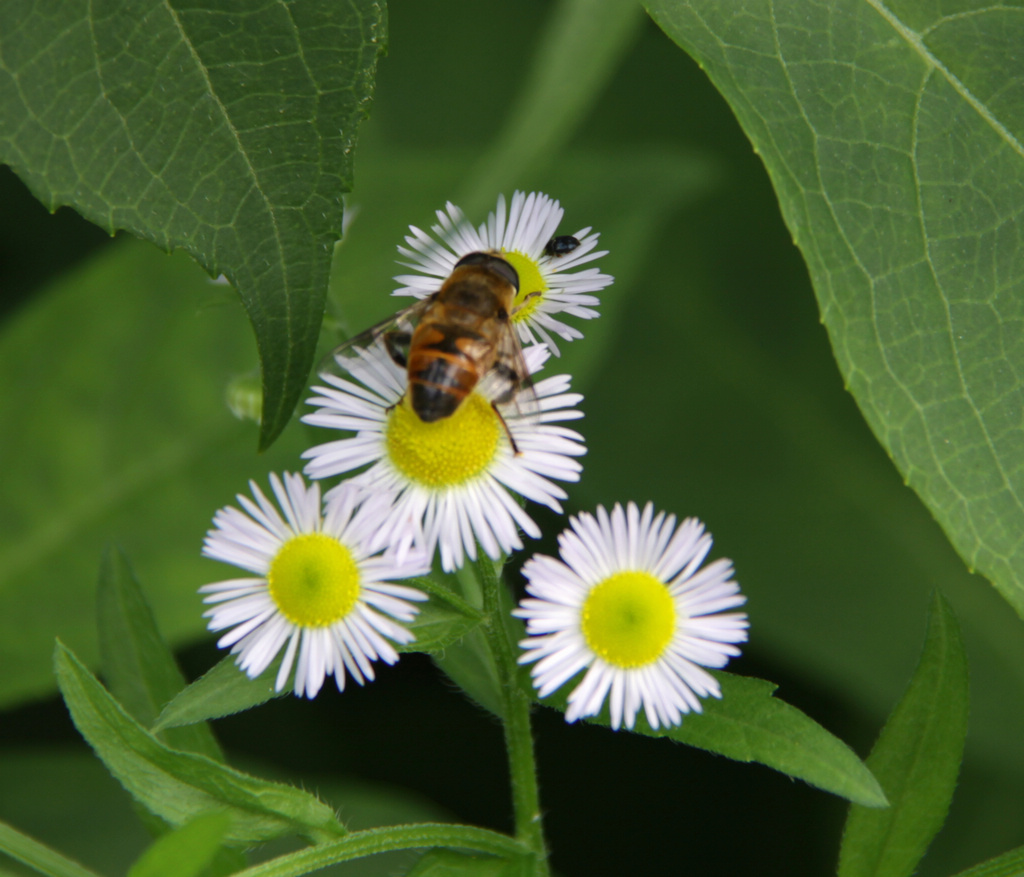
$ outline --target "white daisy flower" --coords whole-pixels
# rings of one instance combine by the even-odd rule
[[[521,641],[520,663],[537,662],[531,672],[540,697],[547,696],[585,669],[584,677],[568,697],[567,722],[598,714],[608,697],[612,728],[633,728],[637,712],[642,708],[651,727],[679,725],[685,712],[701,712],[700,696],[722,697],[718,682],[701,667],[721,668],[740,651],[734,644],[747,641],[747,614],[724,611],[744,604],[730,561],[721,558],[700,569],[713,541],[701,522],[689,517],[677,527],[675,515],[655,514],[649,502],[641,513],[633,502],[624,510],[617,503],[610,515],[599,505],[596,518],[586,512],[570,519],[571,528],[559,535],[560,560],[538,554],[523,566],[529,595],[513,614],[526,620],[527,638]]]
[[[546,343],[557,356],[559,352],[552,334],[568,341],[582,337],[582,332],[554,318],[561,313],[588,320],[599,315],[593,308],[600,300],[592,294],[610,285],[614,278],[593,268],[567,273],[573,269],[607,255],[607,251],[595,251],[599,235],[587,227],[571,235],[553,237],[564,213],[559,203],[545,194],[515,191],[507,215],[504,196],[499,196],[496,209],[478,229],[471,225],[458,207],[448,202],[444,211],[437,211],[438,224],[431,227],[434,237],[412,225],[405,239],[407,247],[398,246],[400,254],[411,262],[399,262],[421,273],[394,277],[402,286],[392,294],[423,298],[437,291],[461,258],[473,252],[498,251],[518,271],[520,288],[512,316],[523,344]]]
[[[444,571],[462,567],[465,555],[475,561],[477,541],[491,559],[523,547],[516,528],[537,539],[541,532],[511,492],[560,512],[565,492],[551,480],[578,482],[581,465],[575,458],[585,453],[581,435],[556,423],[583,416],[575,407],[583,397],[569,392],[569,376],[544,378],[534,386],[529,411],[518,408],[515,402],[492,405],[494,387],[486,377],[449,417],[426,424],[413,412],[406,398],[407,372],[395,363],[379,341],[339,361],[353,380],[325,373],[320,376],[329,385],[312,388],[318,394],[306,401],[319,410],[302,418],[305,423],[351,432],[355,435],[313,447],[304,453],[306,475],[318,479],[364,470],[328,493],[328,500],[339,490],[356,489],[371,495],[389,497],[393,505],[379,523],[381,540],[399,552],[414,541],[422,544],[430,558],[438,547]],[[527,367],[534,374],[549,356],[545,346],[538,345],[523,352]]]
[[[391,643],[408,644],[415,637],[401,622],[410,623],[419,609],[408,602],[426,600],[423,592],[390,581],[429,572],[429,563],[422,553],[408,553],[402,561],[388,555],[376,556],[372,546],[376,509],[356,506],[355,495],[340,495],[322,512],[319,484],[307,487],[301,475],[285,473],[282,480],[272,473],[270,481],[280,512],[253,481],[249,483],[255,502],[240,494],[237,498],[242,510],[229,506],[218,511],[204,542],[203,555],[246,569],[255,575],[201,586],[204,602],[216,605],[204,613],[211,631],[233,628],[217,642],[221,648],[231,648],[241,669],[253,678],[263,673],[284,646],[285,654],[276,678],[276,690],[281,691],[295,665],[294,692],[299,696],[315,697],[327,675],[334,675],[338,690],[344,690],[346,673],[361,685],[375,677],[371,661],[397,662],[398,655]]]

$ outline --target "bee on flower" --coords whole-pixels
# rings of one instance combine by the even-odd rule
[[[416,540],[431,554],[439,548],[443,569],[451,570],[476,557],[477,543],[493,559],[522,547],[519,530],[537,538],[539,530],[514,495],[539,502],[560,513],[565,493],[554,481],[577,481],[581,467],[575,458],[585,453],[581,435],[556,423],[582,417],[565,375],[537,381],[534,376],[549,356],[549,345],[534,343],[523,352],[521,341],[536,342],[535,332],[553,344],[548,330],[570,340],[582,334],[550,316],[561,311],[586,318],[598,315],[589,306],[598,302],[590,293],[613,280],[593,268],[573,273],[566,272],[605,254],[595,251],[598,236],[586,228],[574,235],[554,235],[564,211],[546,195],[515,193],[508,213],[502,197],[487,223],[474,230],[451,203],[433,229],[439,241],[414,228],[401,252],[425,273],[398,279],[410,283],[397,293],[417,295],[417,301],[388,320],[343,343],[329,358],[309,403],[319,410],[302,418],[305,423],[348,431],[355,435],[310,448],[305,473],[314,479],[349,475],[346,484],[369,495],[390,497],[394,505],[382,524],[384,535],[399,552]]]
[[[565,212],[559,202],[542,193],[516,192],[507,208],[504,196],[499,196],[496,208],[478,228],[469,223],[460,209],[450,202],[436,214],[438,222],[431,227],[432,235],[412,225],[405,239],[407,246],[398,248],[406,266],[419,273],[396,276],[395,280],[402,285],[392,294],[425,299],[437,292],[461,259],[474,252],[496,253],[509,264],[520,280],[512,308],[512,320],[523,344],[546,343],[556,356],[559,351],[554,335],[568,342],[583,337],[581,331],[555,317],[559,314],[581,319],[597,318],[599,299],[593,294],[611,285],[614,278],[593,267],[577,270],[608,254],[596,249],[600,235],[587,226],[571,235],[555,235]]]
[[[532,388],[533,407],[525,412],[513,402],[498,403],[493,382],[483,379],[452,415],[432,423],[421,420],[407,400],[408,375],[378,343],[347,360],[347,378],[325,372],[309,403],[318,409],[302,418],[305,423],[351,433],[345,437],[318,445],[304,452],[306,474],[314,480],[339,475],[351,476],[326,495],[331,500],[335,491],[350,490],[391,501],[379,520],[380,539],[400,553],[413,543],[420,544],[430,558],[438,549],[443,569],[450,571],[477,557],[477,543],[493,560],[522,547],[519,530],[536,539],[541,530],[517,501],[516,495],[561,512],[565,492],[556,482],[577,482],[582,467],[576,458],[586,453],[581,435],[560,423],[581,417],[579,394],[569,392],[569,376],[554,376],[538,381]],[[549,354],[543,345],[527,349],[524,358],[531,375],[540,369]]]

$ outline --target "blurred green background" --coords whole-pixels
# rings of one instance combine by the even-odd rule
[[[965,766],[949,820],[922,866],[921,875],[945,875],[1024,842],[1021,808],[1024,650],[1019,620],[985,581],[970,574],[874,440],[837,372],[801,258],[780,219],[769,180],[727,107],[696,66],[647,20],[643,22],[570,139],[504,187],[547,191],[567,208],[561,234],[593,225],[610,253],[600,266],[618,280],[603,296],[602,315],[556,364],[585,395],[587,454],[582,481],[570,489],[569,512],[631,499],[703,519],[716,538],[714,554],[733,558],[751,617],[751,646],[730,669],[780,682],[780,694],[865,754],[914,669],[933,588],[949,597],[964,627],[972,669],[972,714]],[[271,469],[294,468],[310,435],[296,423],[267,455],[256,456],[256,425],[234,420],[223,401],[227,385],[256,369],[255,348],[240,306],[185,259],[130,240],[112,240],[65,209],[49,217],[8,170],[0,173],[0,285],[5,322],[0,357],[8,397],[0,421],[7,463],[0,499],[4,686],[0,739],[0,817],[111,874],[125,867],[147,840],[126,802],[108,810],[119,794],[72,729],[48,673],[54,635],[94,659],[92,599],[100,552],[112,540],[125,548],[191,678],[217,660],[194,590],[224,573],[197,555],[214,510]],[[538,753],[552,860],[560,873],[824,874],[834,870],[844,803],[757,766],[740,765],[666,742],[566,724],[545,710],[537,715]],[[464,187],[490,149],[525,79],[553,8],[543,3],[389,3],[390,49],[381,64],[371,117],[360,134],[350,234],[335,253],[331,312],[353,331],[391,312],[395,249],[409,224],[427,227],[447,199],[481,198]],[[370,792],[343,784],[385,783],[375,813],[444,814],[503,830],[512,826],[499,727],[452,689],[424,657],[413,655],[364,690],[326,691],[316,702],[278,701],[215,726],[233,760],[298,777],[356,820],[368,818]],[[563,519],[535,510],[547,536],[537,547],[550,553]],[[489,193],[470,219],[482,221],[494,198]]]

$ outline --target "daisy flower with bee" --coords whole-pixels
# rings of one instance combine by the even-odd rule
[[[352,435],[308,449],[306,472],[312,479],[351,474],[345,484],[369,495],[387,494],[393,498],[392,510],[381,526],[390,544],[405,545],[422,540],[429,555],[437,547],[444,570],[452,570],[477,557],[477,544],[494,560],[522,547],[519,532],[538,537],[541,531],[516,500],[520,496],[559,511],[566,492],[554,482],[578,481],[583,437],[560,423],[581,417],[578,394],[570,393],[568,375],[534,380],[554,345],[551,332],[569,341],[582,333],[552,316],[563,313],[587,319],[597,315],[595,293],[613,281],[594,267],[573,271],[605,254],[595,250],[599,236],[587,227],[573,235],[555,235],[564,211],[547,195],[515,193],[508,211],[503,197],[484,225],[474,229],[452,203],[438,213],[433,238],[413,226],[399,252],[423,273],[396,278],[407,285],[395,292],[418,299],[388,320],[347,341],[334,352],[310,403],[318,409],[302,419],[309,424],[346,431]]]

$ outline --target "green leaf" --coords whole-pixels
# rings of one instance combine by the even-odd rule
[[[1013,7],[903,1],[892,4],[846,0],[825,4],[776,4],[761,0],[724,4],[714,0],[651,0],[647,9],[665,32],[695,58],[728,101],[769,172],[787,225],[806,260],[840,369],[869,424],[909,484],[928,506],[970,569],[986,574],[1021,616],[1024,611],[1024,435],[1018,427],[1024,396],[1024,337],[1019,330],[1024,292],[1021,239],[1024,234],[1024,107],[1018,50],[1024,39],[1024,20]]]
[[[466,695],[500,719],[504,712],[504,700],[499,673],[485,634],[478,626],[473,626],[461,637],[447,644],[444,648],[430,651],[435,663]],[[451,574],[441,574],[440,579],[450,581],[449,586],[431,585],[433,592],[444,592],[455,606],[461,605],[466,616],[473,612],[478,620],[483,616],[476,606],[482,603],[481,567],[487,565],[500,571],[500,565],[483,555],[476,561],[465,565]],[[462,598],[455,596],[455,592],[461,592]]]
[[[151,727],[163,706],[185,687],[186,681],[158,630],[155,620],[127,561],[121,552],[111,548],[105,555],[101,567],[98,594],[98,625],[103,667],[110,691],[132,717],[145,727]],[[178,749],[197,752],[222,762],[223,754],[208,727],[196,724],[187,729],[171,731],[163,737],[169,745]]]
[[[235,657],[228,655],[205,674],[182,690],[168,702],[153,726],[154,731],[176,728],[239,713],[289,693],[291,687],[287,684],[279,691],[274,688],[281,659],[281,654],[258,677],[250,678],[238,668]],[[479,623],[480,613],[445,586],[426,578],[408,580],[409,585],[417,587],[430,595],[428,602],[418,604],[419,612],[410,627],[416,635],[416,640],[399,650],[405,652],[424,652],[438,654],[457,644]]]
[[[336,772],[329,774],[303,775],[302,782],[308,787],[316,789],[319,796],[343,814],[351,836],[366,828],[430,822],[458,822],[450,813],[412,790],[377,782],[365,782],[339,777]],[[422,854],[422,849],[408,849],[394,852],[383,852],[361,860],[358,865],[349,867],[361,877],[393,877],[407,872]],[[347,869],[339,869],[340,874]]]
[[[48,877],[98,877],[95,873],[4,823],[0,822],[0,852],[9,856]]]
[[[722,698],[703,699],[703,712],[687,714],[679,726],[652,730],[641,711],[638,715],[634,731],[646,736],[667,738],[742,762],[757,762],[819,788],[868,807],[886,807],[886,797],[872,773],[848,746],[796,708],[772,696],[777,686],[764,680],[716,671],[712,674],[720,683]],[[573,685],[569,684],[540,702],[564,712],[567,696]],[[585,719],[589,723],[610,726],[607,704],[598,716]]]
[[[239,872],[237,877],[298,877],[328,866],[386,852],[437,847],[461,849],[508,858],[521,858],[530,854],[529,850],[515,839],[490,830],[471,826],[425,823],[378,828],[352,833],[342,839],[325,842],[261,863]]]
[[[117,544],[133,559],[164,635],[172,645],[203,633],[202,603],[195,588],[223,575],[223,567],[200,557],[203,536],[217,508],[232,500],[251,477],[264,484],[267,470],[295,469],[305,441],[300,429],[292,428],[262,457],[255,452],[256,428],[233,417],[224,404],[224,391],[233,376],[254,369],[255,360],[245,316],[224,287],[214,284],[184,253],[169,257],[148,244],[126,238],[44,291],[4,323],[0,341],[0,447],[20,464],[7,469],[0,498],[0,655],[6,671],[0,675],[0,704],[53,692],[52,653],[54,636],[59,636],[89,663],[97,662],[95,573],[104,545]]]
[[[961,872],[957,873],[954,877],[1020,877],[1024,872],[1024,847],[1019,847],[1015,849]]]
[[[408,873],[406,877],[516,877],[530,873],[523,860],[508,860],[491,856],[473,855],[445,849],[434,849],[425,853]]]
[[[377,0],[331,3],[316,0],[240,5],[224,0],[188,4],[150,0],[74,0],[44,7],[31,0],[5,2],[0,30],[0,160],[12,166],[48,208],[69,205],[110,232],[123,228],[166,249],[185,248],[213,275],[225,273],[240,294],[255,331],[262,365],[264,404],[260,445],[265,448],[288,423],[313,361],[334,241],[341,235],[342,194],[351,188],[351,154],[359,121],[367,112],[377,56],[383,42],[383,8]]]
[[[437,654],[466,636],[481,621],[481,612],[453,592],[451,588],[431,578],[414,578],[405,582],[429,595],[428,601],[418,604],[419,611],[415,619],[409,626],[417,638],[399,651]]]
[[[497,671],[481,630],[477,628],[472,630],[464,637],[432,655],[435,663],[465,694],[500,719],[503,713],[503,701]]]
[[[331,809],[311,795],[293,787],[257,779],[201,756],[171,749],[134,721],[66,647],[59,643],[54,654],[59,685],[75,725],[110,771],[139,803],[174,826],[180,826],[204,812],[221,808],[231,816],[231,826],[225,837],[227,842],[248,844],[297,833],[319,840],[344,834]]]
[[[743,762],[755,761],[829,792],[870,807],[885,807],[886,797],[872,773],[848,746],[798,709],[772,696],[776,686],[763,680],[717,672],[723,698],[706,700],[704,713],[687,716],[679,728],[657,731],[652,736],[663,736]]]
[[[276,698],[289,694],[291,690],[287,684],[279,691],[275,690],[275,683],[282,656],[277,656],[259,677],[251,678],[239,668],[234,655],[228,655],[202,676],[186,687],[169,702],[154,723],[153,730],[158,731],[186,726],[239,713]]]
[[[128,877],[195,877],[211,864],[216,856],[230,824],[230,818],[224,812],[213,812],[199,815],[179,828],[158,838],[133,865],[128,872]]]
[[[967,730],[969,685],[966,657],[957,622],[947,602],[937,593],[933,602],[923,654],[906,693],[886,723],[867,761],[893,806],[882,812],[852,806],[845,828],[838,871],[839,877],[903,877],[914,873],[927,848],[945,820],[959,772]]]
[[[407,626],[416,634],[416,640],[399,648],[399,652],[420,652],[434,654],[441,652],[465,636],[479,623],[479,619],[464,614],[457,609],[436,601],[432,598],[430,602],[420,605],[420,611],[413,622]]]

